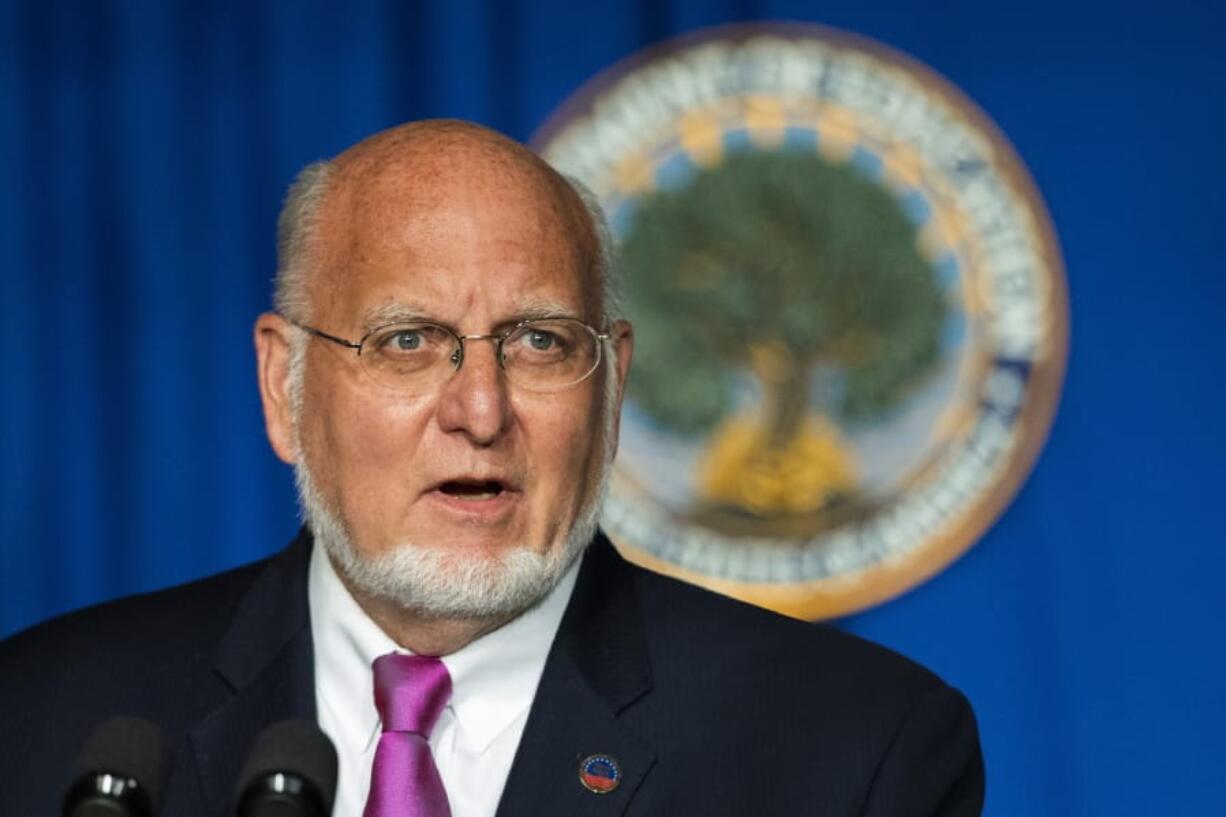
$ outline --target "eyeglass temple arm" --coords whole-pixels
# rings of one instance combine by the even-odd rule
[[[290,321],[295,326],[315,336],[344,347],[359,350],[361,349],[361,344],[357,343],[332,335],[310,326]]]

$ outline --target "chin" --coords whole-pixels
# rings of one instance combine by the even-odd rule
[[[299,463],[294,469],[303,514],[317,544],[324,547],[337,570],[354,592],[390,603],[421,616],[444,619],[508,619],[526,611],[547,596],[583,552],[596,530],[607,484],[607,473],[584,503],[565,537],[543,550],[525,543],[501,548],[449,548],[420,543],[404,543],[375,555],[363,554],[355,544],[346,526],[321,497],[305,464]]]

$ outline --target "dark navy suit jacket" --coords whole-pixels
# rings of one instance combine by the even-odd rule
[[[602,536],[589,551],[551,652],[498,811],[498,817],[696,815],[895,817],[980,814],[984,782],[976,725],[964,697],[922,668],[889,651],[824,626],[792,621],[637,568],[623,561]],[[53,816],[79,746],[98,722],[117,714],[143,716],[161,725],[177,746],[164,815],[214,817],[231,814],[236,779],[252,738],[271,721],[315,717],[312,645],[306,589],[310,538],[306,534],[271,559],[185,586],[110,603],[47,622],[0,645],[0,816]],[[580,760],[595,753],[615,757],[624,775],[617,789],[594,795],[579,783]]]

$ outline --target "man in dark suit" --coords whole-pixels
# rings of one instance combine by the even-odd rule
[[[341,762],[337,815],[682,815],[686,814],[975,815],[982,808],[983,774],[974,719],[963,697],[916,664],[832,629],[793,622],[625,564],[596,529],[633,345],[631,326],[618,316],[602,219],[578,189],[513,141],[466,123],[426,121],[387,131],[303,172],[287,200],[280,227],[277,309],[255,325],[259,378],[271,445],[296,472],[308,528],[286,551],[264,562],[177,589],[113,603],[46,624],[0,645],[0,731],[13,755],[0,769],[0,814],[52,814],[76,749],[94,724],[113,714],[141,715],[160,724],[178,742],[165,813],[200,816],[229,814],[238,770],[254,734],[277,719],[314,717],[336,742]]]

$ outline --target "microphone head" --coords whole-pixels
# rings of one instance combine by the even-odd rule
[[[298,720],[272,724],[259,734],[253,744],[239,779],[238,792],[238,814],[247,817],[261,817],[265,815],[294,815],[326,817],[331,814],[337,783],[337,755],[332,743],[314,722]]]
[[[80,751],[74,769],[73,780],[62,803],[65,815],[101,813],[138,817],[152,816],[160,810],[172,761],[169,744],[158,726],[144,719],[132,717],[114,717],[97,726]]]

